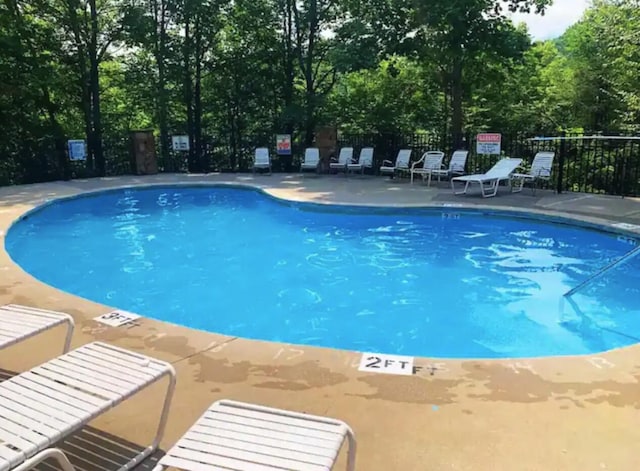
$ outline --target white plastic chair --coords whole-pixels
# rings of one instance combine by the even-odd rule
[[[426,151],[419,160],[413,163],[411,167],[411,183],[413,183],[414,178],[414,174],[421,175],[424,181],[425,176],[428,177],[428,186],[430,186],[432,173],[433,171],[442,169],[442,161],[444,157],[444,153],[440,151]],[[418,166],[422,163],[422,167]]]
[[[319,168],[320,160],[320,154],[318,148],[307,148],[305,151],[304,160],[301,164],[300,168],[300,172],[303,172],[305,170],[312,170],[318,172]]]
[[[121,471],[132,469],[156,450],[163,435],[175,386],[175,371],[171,364],[127,350],[99,342],[94,342],[81,347],[0,383],[0,471],[25,471],[50,458],[57,460],[64,471],[74,470],[62,452],[52,445],[57,442],[68,437],[102,414],[166,376],[169,380],[156,434],[151,444],[122,467]]]
[[[515,158],[505,158],[498,161],[490,170],[483,174],[478,174],[453,177],[451,180],[452,189],[455,195],[466,194],[468,188],[471,183],[477,183],[480,185],[483,198],[496,196],[500,182],[505,180],[510,182],[512,174],[521,163],[523,159]],[[454,184],[457,181],[465,183],[464,191],[456,193]]]
[[[444,169],[438,169],[432,170],[432,175],[438,176],[438,181],[440,181],[440,177],[444,176],[449,178],[455,175],[459,176],[464,174],[465,172],[466,161],[469,153],[467,150],[458,150],[453,153],[448,165],[448,168]]]
[[[347,172],[347,165],[353,162],[353,147],[345,147],[341,149],[337,161],[333,160],[330,164],[330,169],[341,171]]]
[[[293,471],[332,470],[344,441],[348,439],[349,447],[347,461],[347,471],[355,470],[356,442],[352,429],[340,420],[222,399],[212,404],[198,420],[161,459],[153,471],[161,471],[169,467],[189,471],[220,470],[289,470]]]
[[[255,173],[256,169],[268,169],[270,175],[272,172],[271,162],[268,148],[262,147],[264,148],[256,148],[255,152],[253,168],[253,173]]]
[[[72,317],[68,314],[60,312],[46,310],[14,304],[0,306],[0,349],[8,347],[48,330],[61,326],[66,324],[67,332],[63,348],[63,353],[66,353],[69,349],[75,325]]]
[[[373,167],[373,155],[374,149],[371,147],[365,147],[361,149],[358,161],[357,163],[347,163],[347,172],[351,172],[360,171],[361,174],[364,174],[364,169]]]
[[[396,173],[408,172],[410,171],[409,166],[412,150],[410,149],[401,149],[398,153],[396,159],[395,164],[389,160],[383,160],[382,165],[379,170],[381,174],[389,174],[393,178]]]
[[[530,169],[528,173],[516,173],[512,174],[512,180],[519,181],[519,185],[512,187],[512,192],[521,192],[526,181],[532,183],[532,193],[535,194],[536,188],[536,183],[539,181],[549,181],[551,178],[553,164],[555,153],[548,151],[536,153]]]

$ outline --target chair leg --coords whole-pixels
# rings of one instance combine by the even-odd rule
[[[67,326],[67,332],[63,349],[63,354],[68,352],[70,348],[72,338],[75,326],[75,323],[73,319],[70,319]]]
[[[175,371],[173,369],[165,374],[169,380],[159,421],[155,436],[153,442],[145,449],[118,470],[119,471],[127,471],[136,467],[157,449],[164,435],[165,429],[176,384],[176,376]]]
[[[347,426],[348,453],[347,462],[347,471],[355,471],[357,444],[355,436],[351,428]]]
[[[515,188],[512,184],[511,191],[512,193],[519,192],[521,192],[523,188],[524,184],[524,178],[520,178],[522,177],[516,179],[520,181],[516,184]]]

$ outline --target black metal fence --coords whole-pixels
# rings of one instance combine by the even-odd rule
[[[552,188],[559,192],[569,191],[627,196],[640,196],[640,136],[621,136],[599,133],[590,133],[574,134],[565,133],[555,136],[547,137],[520,135],[502,135],[501,155],[480,155],[476,153],[476,135],[467,135],[464,139],[461,148],[469,151],[466,169],[466,173],[484,173],[500,158],[505,156],[523,158],[525,166],[530,165],[536,153],[540,151],[553,151],[555,155],[552,177]],[[340,135],[338,146],[353,146],[356,153],[363,147],[374,146],[374,168],[379,168],[383,160],[393,160],[399,149],[412,149],[412,159],[417,160],[427,150],[443,150],[448,157],[454,151],[448,138],[440,136],[421,133],[400,135]]]
[[[640,137],[605,135],[601,133],[565,134],[548,137],[517,135],[502,135],[501,155],[477,155],[476,150],[475,133],[466,136],[461,147],[469,151],[466,173],[478,173],[486,171],[502,156],[518,157],[530,164],[537,151],[548,150],[555,152],[554,168],[552,175],[552,188],[560,192],[572,191],[630,196],[640,196]],[[297,170],[304,151],[304,144],[298,140],[292,141],[292,156],[277,156],[275,150],[275,133],[258,136],[242,136],[232,140],[225,136],[204,136],[202,142],[202,152],[190,163],[186,152],[169,151],[165,159],[157,149],[159,172],[185,172],[189,171],[214,172],[245,172],[250,170],[255,148],[265,146],[270,148],[273,156],[273,171],[288,172]],[[34,142],[25,142],[14,148],[0,148],[0,185],[28,183],[95,176],[95,170],[84,162],[70,163],[65,157],[66,142],[47,137]],[[448,158],[454,150],[448,137],[428,133],[390,134],[339,134],[335,151],[344,146],[353,146],[356,156],[362,147],[374,147],[374,173],[384,160],[394,160],[399,149],[409,148],[413,150],[413,159],[417,160],[426,150],[443,150]],[[107,176],[135,173],[129,136],[104,138],[103,145]]]

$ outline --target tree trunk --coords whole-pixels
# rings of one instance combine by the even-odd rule
[[[91,140],[93,133],[93,122],[91,110],[91,100],[89,70],[87,63],[87,53],[81,33],[80,26],[80,21],[77,14],[77,10],[80,6],[77,0],[68,0],[67,5],[69,17],[69,21],[73,35],[76,49],[78,72],[78,82],[81,93],[81,101],[80,106],[83,114],[86,139]],[[95,160],[92,146],[88,146],[86,167],[91,171],[95,170]]]
[[[463,83],[462,79],[463,65],[461,57],[454,60],[451,76],[451,120],[452,146],[454,150],[460,148],[463,143]]]
[[[165,62],[166,56],[166,11],[167,9],[166,0],[160,0],[160,4],[158,8],[158,1],[154,0],[154,11],[156,23],[156,40],[155,55],[158,71],[157,93],[158,95],[158,123],[160,131],[160,155],[164,169],[168,168],[170,142],[169,141],[168,118],[167,108],[168,104],[166,88],[166,66]]]
[[[57,106],[51,99],[49,89],[43,85],[42,88],[42,94],[44,102],[44,106],[47,111],[47,114],[50,126],[54,135],[56,152],[61,172],[60,171],[60,176],[63,180],[67,180],[71,179],[71,166],[66,154],[65,135],[63,128],[57,119]]]
[[[184,11],[185,33],[183,48],[184,72],[184,98],[186,107],[187,121],[187,133],[189,137],[188,166],[189,173],[197,171],[196,158],[196,150],[194,144],[194,115],[193,102],[194,100],[192,82],[191,63],[191,55],[192,55],[190,27],[191,19],[191,14],[190,1],[186,0],[184,4]]]
[[[91,111],[93,130],[89,144],[92,149],[95,160],[96,168],[98,175],[103,176],[106,174],[106,168],[102,144],[102,130],[100,100],[99,75],[98,44],[98,16],[96,4],[96,0],[89,0],[91,20],[91,37],[89,47],[90,73],[89,72],[90,81]]]
[[[195,47],[195,55],[196,59],[195,70],[194,101],[194,143],[196,156],[198,163],[198,167],[199,171],[209,171],[209,166],[208,161],[203,154],[202,131],[202,97],[201,92],[202,70],[202,62],[204,59],[204,52],[202,46],[201,14],[199,11],[196,16]]]
[[[309,5],[309,21],[308,44],[306,63],[304,70],[306,89],[305,97],[306,105],[305,128],[305,146],[312,146],[315,126],[316,95],[313,68],[318,21],[317,0],[310,0]]]
[[[293,19],[292,4],[293,0],[285,0],[285,7],[283,25],[283,54],[284,76],[283,92],[284,106],[284,124],[285,132],[289,134],[293,134],[294,126],[294,122],[292,114],[294,97],[294,87],[295,75],[294,62],[293,37]]]
[[[450,85],[449,77],[447,73],[443,70],[440,77],[442,89],[442,127],[441,142],[446,145],[449,141],[449,107]]]

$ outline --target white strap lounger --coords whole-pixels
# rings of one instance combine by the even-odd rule
[[[8,347],[48,330],[67,323],[67,333],[62,353],[66,353],[69,349],[74,328],[74,320],[69,314],[13,304],[0,306],[0,349]]]
[[[170,467],[188,471],[219,471],[223,470],[244,471],[328,471],[332,469],[345,438],[349,441],[347,471],[353,471],[355,467],[356,441],[353,432],[347,424],[338,420],[228,400],[221,400],[213,404],[160,461],[153,471],[160,471]]]
[[[175,370],[170,364],[130,351],[99,342],[95,342],[83,346],[26,372],[0,383],[0,471],[25,471],[49,458],[56,459],[65,471],[73,469],[62,452],[52,445],[76,432],[92,420],[165,376],[169,376],[169,383],[155,439],[149,446],[119,470],[131,469],[156,450],[164,432],[169,408],[175,387]]]
[[[479,183],[481,191],[483,197],[493,197],[497,195],[498,188],[501,181],[510,181],[512,174],[521,163],[523,159],[517,158],[504,158],[495,163],[493,167],[483,174],[477,174],[461,176],[451,178],[451,186],[455,195],[466,194],[468,188],[471,183]],[[455,191],[455,183],[457,181],[465,183],[463,191]]]

